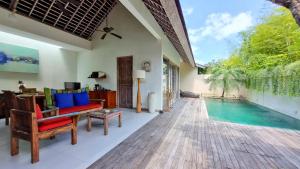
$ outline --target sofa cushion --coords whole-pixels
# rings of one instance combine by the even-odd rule
[[[75,107],[76,106],[88,105],[89,103],[89,97],[87,92],[82,92],[80,93],[73,93]]]
[[[64,117],[60,118],[51,120],[45,121],[39,124],[38,129],[41,133],[41,131],[45,131],[53,129],[64,126],[68,124],[71,124],[72,123],[72,119],[68,117]]]
[[[71,93],[58,93],[56,94],[55,95],[55,99],[56,107],[63,108],[73,107],[74,105],[73,94]]]
[[[45,97],[47,105],[48,106],[55,106],[56,104],[55,98],[55,94],[60,93],[76,93],[87,92],[88,94],[89,90],[89,87],[78,89],[80,90],[71,90],[73,91],[62,89],[53,89],[45,87],[44,90]]]
[[[37,103],[35,108],[36,112],[36,115],[37,119],[42,119],[43,118],[43,114],[41,110],[39,105]]]
[[[94,103],[89,103],[88,105],[76,106],[67,108],[59,109],[59,114],[66,114],[70,113],[83,111],[92,109],[96,109],[97,108],[102,109],[102,106],[100,104]]]
[[[53,102],[52,98],[51,89],[49,88],[44,88],[44,92],[45,98],[47,105],[48,106],[53,106],[54,105]]]

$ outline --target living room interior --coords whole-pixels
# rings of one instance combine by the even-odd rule
[[[42,139],[46,134],[48,139],[40,141],[39,146],[34,147],[36,143],[23,141],[24,137],[17,134],[13,135],[11,140],[18,139],[10,142],[10,125],[15,126],[17,130],[11,129],[16,133],[20,132],[14,121],[18,121],[17,112],[14,113],[13,121],[4,115],[1,120],[1,135],[0,156],[6,158],[4,166],[10,167],[14,161],[14,165],[31,168],[30,161],[37,167],[49,167],[53,161],[61,156],[50,159],[46,157],[53,156],[54,152],[58,151],[67,156],[66,162],[63,166],[68,168],[78,166],[77,162],[72,164],[72,158],[80,158],[76,155],[72,155],[73,151],[68,151],[64,146],[71,146],[69,136],[65,134],[56,135],[56,133],[72,131],[72,142],[75,146],[70,147],[87,153],[81,155],[81,166],[87,166],[119,143],[164,110],[164,87],[171,84],[170,76],[168,81],[163,75],[163,62],[166,61],[175,68],[178,69],[183,60],[169,39],[143,2],[135,1],[131,2],[100,1],[104,6],[108,3],[107,8],[99,26],[91,36],[85,37],[84,32],[82,37],[68,31],[64,31],[27,17],[20,15],[16,12],[0,8],[1,15],[0,20],[0,38],[1,50],[11,48],[15,50],[10,56],[19,55],[15,51],[21,50],[35,53],[34,59],[24,57],[12,58],[8,55],[3,55],[3,63],[31,64],[35,67],[28,69],[18,66],[0,71],[0,90],[4,93],[0,99],[4,103],[0,109],[1,113],[11,114],[9,110],[16,107],[4,107],[9,97],[4,92],[10,92],[18,98],[18,102],[26,103],[34,113],[41,109],[43,117],[52,121],[52,113],[62,118],[70,118],[74,120],[71,126],[78,126],[75,133],[68,122],[53,133],[44,134],[39,125],[36,133]],[[62,113],[65,107],[53,108],[59,104],[56,95],[66,95],[78,93],[87,93],[91,103],[97,102],[97,107],[82,107],[69,111],[70,106],[66,113]],[[119,113],[114,116],[86,116],[103,119],[103,122],[95,120],[87,127],[88,122],[85,116],[88,111],[107,111],[111,113]],[[179,96],[179,79],[177,71],[177,80],[173,82],[177,92],[172,102]],[[27,104],[26,99],[33,100],[40,108]],[[45,120],[32,116],[40,125]],[[148,98],[148,94],[154,94],[150,106]],[[20,1],[16,8],[20,10],[24,2]],[[138,7],[139,13],[131,7],[132,3]],[[95,146],[99,147],[100,151],[91,151]],[[148,19],[147,23],[141,19],[141,15]],[[142,75],[135,75],[137,71],[142,71]],[[105,131],[102,136],[98,129]],[[51,11],[47,11],[50,18]],[[61,104],[65,104],[66,97]],[[105,31],[106,27],[112,30]],[[50,117],[45,114],[50,112]],[[46,14],[44,20],[48,20]],[[151,110],[152,113],[145,113]],[[91,144],[88,148],[86,144]]]
[[[178,0],[0,0],[0,168],[13,169],[17,168],[28,169],[36,168],[41,169],[122,168],[252,168],[254,163],[257,168],[296,168],[300,166],[299,135],[299,98],[288,95],[274,95],[267,90],[257,91],[240,87],[248,78],[235,76],[231,73],[236,67],[225,67],[223,61],[205,65],[197,63],[205,52],[201,50],[194,59],[193,49],[198,49],[193,43],[196,37],[192,35],[190,40],[184,18],[187,12]],[[254,77],[255,87],[262,87],[272,81],[274,93],[286,93],[299,96],[297,85],[300,81],[294,78],[291,86],[285,85],[285,79],[277,74],[259,85]],[[295,19],[298,24],[293,33],[298,33],[300,0],[286,2],[269,0],[286,7],[291,11],[289,23]],[[211,24],[221,25],[217,15],[207,15],[214,20]],[[233,87],[231,81],[239,81],[237,89],[231,92],[228,86]],[[200,28],[194,34],[205,35],[208,30]],[[210,68],[217,68],[215,74],[204,74]],[[288,79],[299,77],[297,73],[288,75]],[[291,68],[298,68],[299,60],[296,64],[291,63]],[[202,15],[203,10],[197,10],[197,17]],[[215,50],[218,44],[212,43],[211,47]],[[239,68],[243,68],[245,64],[236,63]],[[200,38],[201,43],[210,43]],[[226,14],[222,21],[231,15]],[[285,29],[281,29],[285,38]],[[273,55],[267,55],[273,61]],[[199,5],[206,8],[210,5]],[[267,41],[271,36],[267,38],[260,38]]]
[[[160,93],[162,93],[161,84],[161,77],[157,76],[162,74],[162,48],[160,42],[154,37],[119,3],[108,17],[108,20],[118,34],[122,35],[122,40],[108,35],[106,39],[101,40],[102,32],[95,32],[94,39],[91,43],[92,50],[84,49],[83,48],[62,42],[58,43],[53,43],[54,40],[26,32],[17,30],[3,25],[1,26],[5,32],[1,32],[1,42],[37,49],[39,53],[39,72],[34,74],[17,73],[5,72],[1,72],[1,89],[10,90],[17,90],[18,86],[18,81],[21,80],[29,87],[37,88],[40,92],[45,87],[57,88],[58,89],[64,88],[64,82],[81,82],[81,86],[93,88],[97,82],[104,88],[117,91],[117,57],[133,56],[133,70],[142,69],[143,62],[151,62],[151,71],[146,73],[146,78],[142,82],[142,103],[147,109],[147,96],[149,92],[155,92],[157,95],[156,109],[161,109],[162,103]],[[94,71],[102,71],[108,76],[104,79],[92,79],[88,78]],[[182,60],[178,57],[173,56],[168,58],[178,66]],[[133,89],[133,94],[135,95],[137,88],[134,82]],[[133,107],[135,107],[136,97],[133,97]],[[167,53],[163,57],[170,56]],[[47,41],[39,40],[41,39],[47,39]],[[151,80],[151,84],[146,82]],[[153,82],[158,85],[152,85]],[[41,23],[34,23],[38,25]]]

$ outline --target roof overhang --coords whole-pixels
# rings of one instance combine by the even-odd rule
[[[204,69],[204,68],[208,68],[207,67],[206,65],[198,64],[196,62],[196,67]]]
[[[195,62],[190,43],[182,11],[179,0],[143,0],[145,4],[152,14],[164,32],[185,62],[190,64],[191,66],[195,67]]]
[[[159,27],[154,27],[156,26],[152,24],[155,22],[156,24],[156,20],[154,19],[152,19],[153,17],[151,13],[149,11],[149,15],[148,15],[142,11],[145,11],[146,9],[148,13],[148,10],[145,6],[143,2],[139,0],[120,0],[119,2],[134,16],[156,39],[161,40],[162,38],[157,28],[161,29]],[[150,18],[151,17],[151,20]]]

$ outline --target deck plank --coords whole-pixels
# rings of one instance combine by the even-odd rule
[[[249,169],[256,168],[260,169],[278,168],[295,169],[300,168],[300,132],[298,131],[236,124],[216,121],[209,119],[204,101],[201,99],[181,99],[176,105],[170,113],[164,113],[158,116],[130,136],[116,147],[88,168],[140,169],[144,168],[151,169],[158,169],[162,168],[171,169],[201,168],[208,169],[212,168],[221,169],[225,168],[238,169]]]

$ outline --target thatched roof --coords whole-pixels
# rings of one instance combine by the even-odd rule
[[[270,1],[277,4],[285,7],[289,9],[290,9],[290,10],[299,26],[300,26],[300,0],[268,0]]]
[[[152,14],[164,32],[178,52],[181,56],[183,60],[193,66],[195,66],[195,63],[187,31],[185,23],[183,16],[182,10],[180,5],[179,0],[143,0],[145,4]]]
[[[78,4],[74,4],[72,0],[0,0],[0,7],[30,18],[56,28],[80,37],[86,39],[90,40],[97,29],[117,3],[117,0],[74,0],[78,2]],[[143,0],[145,4],[151,12],[156,20],[157,21],[184,61],[194,66],[195,66],[195,62],[193,56],[182,12],[180,5],[179,0]]]
[[[59,29],[77,36],[90,40],[93,34],[106,17],[116,4],[118,0],[81,0],[79,4],[77,5],[64,0],[56,1],[58,0],[0,0],[0,7],[4,8],[11,11],[30,18],[48,25]],[[60,5],[64,7],[65,13],[60,9]]]

